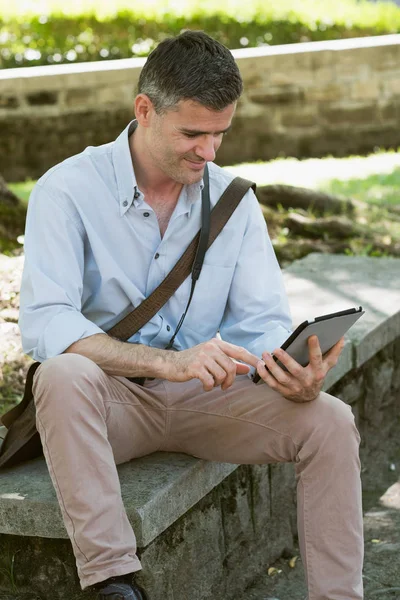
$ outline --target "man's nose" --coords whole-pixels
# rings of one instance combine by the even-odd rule
[[[212,162],[215,158],[217,149],[219,144],[214,136],[205,136],[199,143],[196,149],[196,154],[203,159],[208,162]]]

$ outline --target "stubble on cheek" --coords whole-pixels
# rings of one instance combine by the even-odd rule
[[[170,152],[163,156],[161,160],[159,160],[158,164],[160,169],[168,176],[172,179],[180,183],[185,184],[193,183],[190,169],[183,155],[178,155],[174,153]]]
[[[160,137],[152,143],[151,152],[154,164],[169,177],[174,180],[185,185],[189,185],[201,181],[203,174],[203,170],[198,171],[191,169],[188,160],[193,160],[193,162],[201,162],[194,152],[179,152],[176,148],[169,146],[164,146],[160,141]]]

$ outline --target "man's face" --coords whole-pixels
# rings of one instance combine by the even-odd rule
[[[192,184],[202,179],[206,162],[214,160],[217,150],[221,144],[224,133],[229,129],[236,107],[236,102],[230,105],[221,111],[211,110],[192,100],[179,101],[177,106],[159,115],[152,109],[146,134],[146,148],[153,164],[171,179],[183,184]]]

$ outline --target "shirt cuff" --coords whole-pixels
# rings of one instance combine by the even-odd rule
[[[70,345],[79,340],[99,333],[104,334],[105,332],[95,324],[84,317],[79,311],[64,311],[54,316],[47,325],[39,341],[37,351],[37,359],[41,362],[58,355],[64,352]]]

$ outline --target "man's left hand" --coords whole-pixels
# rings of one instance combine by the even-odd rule
[[[287,372],[279,366],[269,352],[264,352],[262,356],[264,362],[260,361],[257,366],[257,372],[267,385],[281,394],[287,399],[298,403],[313,401],[321,391],[327,373],[336,364],[344,344],[344,338],[341,338],[323,357],[317,336],[313,335],[308,340],[309,355],[310,361],[306,368],[302,366],[280,348],[276,349],[273,354],[286,367]]]

